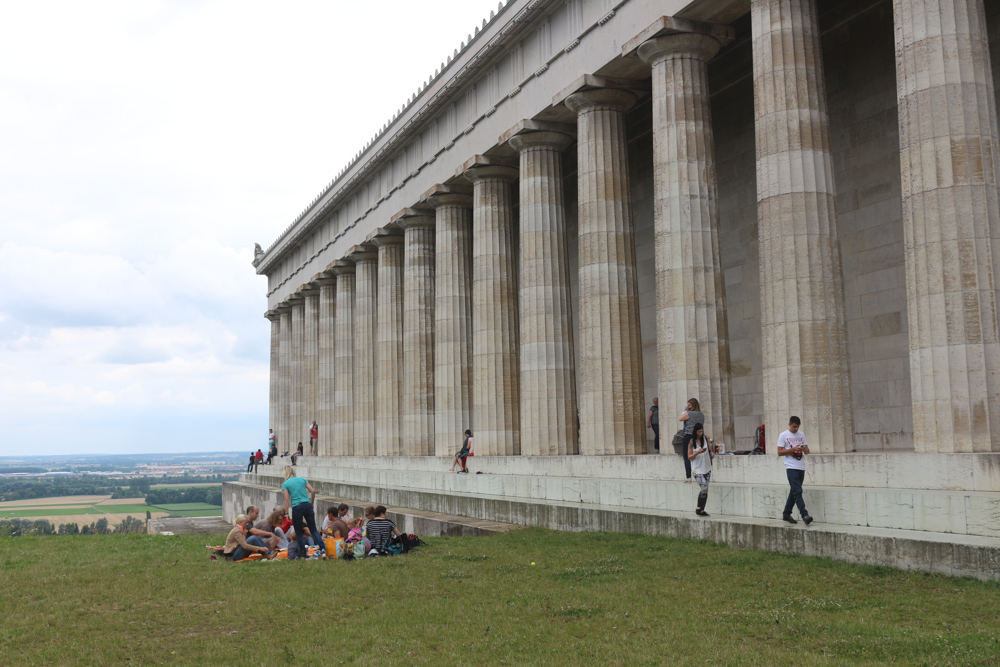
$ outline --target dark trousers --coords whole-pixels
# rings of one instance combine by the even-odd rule
[[[247,473],[252,472],[253,468],[255,464],[255,461],[252,461],[248,463]]]
[[[790,516],[794,505],[798,507],[799,513],[802,518],[809,516],[802,496],[802,486],[803,485],[805,470],[786,469],[787,477],[790,487],[790,491],[783,512],[783,516]]]
[[[658,452],[660,448],[659,431],[659,424],[652,424],[651,427],[654,433],[654,450]]]
[[[308,527],[313,537],[318,541],[320,534],[316,527],[314,510],[311,503],[306,502],[295,505],[292,509],[292,516],[299,553],[303,556],[307,554],[304,527]],[[323,550],[322,544],[318,543]]]

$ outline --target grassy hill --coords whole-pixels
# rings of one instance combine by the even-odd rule
[[[647,536],[555,532],[527,529],[489,538],[438,538],[411,555],[354,562],[330,561],[233,563],[211,562],[203,545],[223,538],[128,535],[11,538],[0,545],[0,593],[5,619],[0,630],[0,664],[278,664],[290,662],[378,665],[476,665],[851,664],[996,664],[1000,657],[1000,585],[767,553],[734,551],[717,545]]]

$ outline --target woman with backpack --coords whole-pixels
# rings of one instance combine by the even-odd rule
[[[704,428],[701,422],[693,425],[692,437],[688,442],[688,451],[687,458],[691,463],[691,467],[700,488],[696,510],[697,515],[705,517],[710,515],[704,511],[706,502],[712,467],[713,455],[711,451],[711,442],[704,432]]]

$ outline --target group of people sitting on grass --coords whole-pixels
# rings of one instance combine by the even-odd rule
[[[279,551],[287,549],[288,560],[307,557],[310,547],[317,547],[316,557],[326,558],[326,539],[342,539],[346,545],[364,544],[364,554],[369,555],[385,555],[393,552],[389,548],[392,537],[405,538],[393,522],[386,518],[387,510],[383,505],[365,507],[363,517],[351,518],[349,505],[343,503],[329,508],[319,530],[316,525],[313,505],[314,489],[304,478],[296,476],[293,468],[285,466],[285,481],[282,486],[286,505],[275,507],[266,519],[258,520],[260,509],[253,505],[246,508],[246,513],[238,516],[226,540],[223,554],[234,561],[240,561],[258,552],[268,559],[276,557]],[[288,516],[287,506],[292,508],[292,517]]]

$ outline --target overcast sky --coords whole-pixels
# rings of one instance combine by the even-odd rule
[[[347,161],[497,6],[497,0],[274,2],[223,1],[19,2],[0,0],[0,426],[4,454],[170,452],[256,449],[267,441],[269,324],[264,318],[266,278],[256,276],[250,264],[255,241],[266,248]]]

